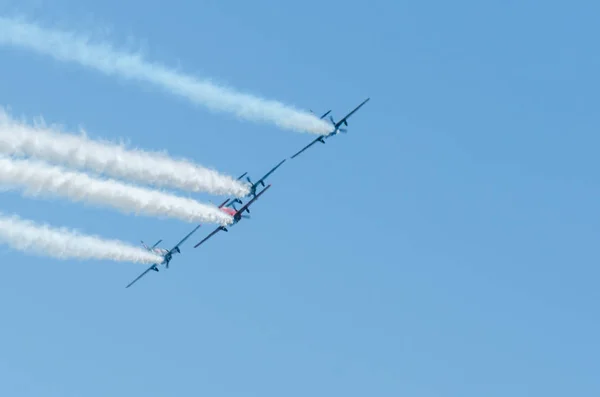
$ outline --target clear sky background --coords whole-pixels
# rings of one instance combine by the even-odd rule
[[[599,101],[598,5],[591,1],[314,1],[127,1],[41,0],[2,2],[1,12],[21,11],[27,17],[87,33],[103,34],[118,46],[142,47],[149,59],[248,92],[321,113],[331,108],[337,119],[368,96],[372,100],[352,117],[348,131],[288,162],[269,179],[273,186],[253,207],[252,216],[198,249],[191,248],[215,226],[207,224],[184,246],[168,271],[150,274],[130,289],[124,288],[145,266],[125,263],[61,261],[1,249],[0,306],[0,396],[349,396],[588,396],[600,394],[599,294]],[[310,141],[312,136],[212,113],[148,85],[126,82],[26,52],[0,47],[0,103],[29,118],[39,116],[72,130],[82,125],[92,136],[129,139],[133,145],[190,158],[234,176],[246,171],[257,177]],[[130,216],[59,200],[38,200],[2,192],[2,212],[130,242],[163,240],[166,247],[175,243],[194,226],[173,220]]]

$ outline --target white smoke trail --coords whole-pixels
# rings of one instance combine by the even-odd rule
[[[123,146],[104,141],[94,141],[82,135],[67,134],[54,127],[46,127],[42,121],[33,126],[15,120],[4,110],[0,108],[0,153],[11,155],[26,155],[75,168],[91,170],[114,177],[157,186],[170,187],[196,192],[201,191],[219,195],[232,195],[242,197],[249,193],[249,186],[245,183],[211,170],[199,166],[189,161],[172,159],[163,153],[129,150]]]
[[[142,81],[154,84],[169,92],[186,98],[194,103],[203,105],[212,110],[228,112],[249,120],[271,122],[282,128],[319,134],[325,134],[331,131],[331,125],[312,114],[295,109],[276,101],[268,100],[215,85],[208,81],[202,81],[164,66],[144,60],[140,54],[117,51],[110,44],[101,42],[94,43],[87,39],[72,32],[48,29],[21,19],[0,17],[0,44],[19,47],[52,57],[60,61],[74,62],[99,71],[107,75],[116,75],[126,79]]]
[[[126,184],[113,180],[106,180],[93,178],[84,173],[66,171],[61,168],[30,160],[16,160],[0,157],[0,181],[6,188],[19,187],[23,188],[27,194],[34,195],[50,194],[66,198],[76,202],[84,202],[101,206],[109,206],[126,213],[132,213],[156,216],[166,216],[194,223],[202,222],[217,223],[224,225],[232,222],[232,217],[213,205],[206,205],[191,199],[180,197],[162,192]]]
[[[0,213],[0,241],[19,251],[41,254],[60,259],[74,258],[79,259],[93,259],[140,263],[162,263],[162,257],[138,247],[133,246],[117,240],[110,240],[88,235],[84,235],[76,231],[65,228],[53,228],[47,225],[37,224],[31,221],[22,219],[17,216],[5,216]]]

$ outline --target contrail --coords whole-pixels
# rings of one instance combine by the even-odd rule
[[[89,235],[84,235],[76,231],[65,228],[53,228],[47,225],[37,224],[31,221],[22,219],[17,216],[7,216],[0,214],[0,241],[19,251],[41,254],[60,259],[93,259],[140,263],[161,263],[163,258],[153,253],[117,240],[109,240]]]
[[[159,64],[146,61],[140,54],[120,51],[108,43],[102,42],[91,42],[88,38],[80,36],[73,32],[48,29],[21,19],[0,17],[0,44],[19,47],[50,56],[59,61],[72,62],[94,69],[108,75],[115,75],[127,79],[151,83],[170,93],[184,97],[193,103],[203,105],[212,110],[231,113],[248,120],[274,123],[281,128],[318,134],[325,134],[331,131],[331,125],[312,114],[288,106],[276,101],[268,100],[251,95],[237,92],[231,89],[218,86],[206,80],[199,80],[192,76],[184,74]]]
[[[249,193],[249,186],[245,183],[185,160],[173,159],[163,153],[129,149],[117,144],[105,141],[94,141],[82,135],[67,134],[54,127],[48,127],[41,122],[31,126],[13,119],[4,109],[0,108],[0,153],[11,155],[25,155],[68,166],[73,168],[86,169],[109,176],[162,187],[171,187],[194,192],[203,191],[218,195],[232,195],[242,197]]]
[[[0,184],[7,188],[22,187],[26,194],[35,196],[46,194],[62,197],[75,202],[84,202],[101,206],[108,206],[129,214],[132,213],[153,216],[165,216],[196,223],[201,222],[218,223],[222,225],[230,224],[232,220],[231,216],[223,212],[214,205],[205,205],[194,200],[165,193],[160,191],[148,189],[126,184],[113,180],[96,179],[84,173],[68,171],[61,168],[30,160],[16,160],[0,157]]]

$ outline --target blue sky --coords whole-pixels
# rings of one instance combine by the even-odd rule
[[[594,395],[599,393],[598,251],[600,190],[597,154],[600,57],[596,50],[598,4],[582,1],[424,2],[372,1],[360,4],[337,1],[269,2],[171,1],[167,3],[57,0],[4,2],[2,12],[19,11],[29,17],[84,32],[105,33],[116,45],[142,45],[148,58],[247,92],[321,112],[331,108],[337,118],[368,96],[372,100],[351,119],[349,131],[285,164],[270,180],[274,187],[253,206],[252,218],[217,236],[199,250],[191,247],[213,227],[204,226],[167,271],[150,275],[130,290],[123,287],[144,268],[139,264],[63,261],[25,255],[2,247],[0,354],[0,394],[14,396],[291,396],[532,396]],[[310,141],[311,136],[215,114],[146,85],[120,81],[80,67],[14,49],[0,48],[3,76],[0,103],[27,117],[40,116],[73,130],[82,124],[93,136],[130,139],[133,145],[186,157],[235,176],[245,171],[257,176]],[[2,192],[2,212],[134,243],[162,238],[169,246],[194,227],[177,221],[130,216],[58,200],[36,200]]]

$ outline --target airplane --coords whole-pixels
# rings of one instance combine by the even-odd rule
[[[347,119],[366,103],[371,99],[369,97],[359,105],[342,119],[336,123],[331,115],[330,120],[334,126],[334,130],[329,133],[325,135],[321,135],[314,139],[313,141],[291,157],[292,159],[296,157],[313,145],[318,142],[325,144],[325,140],[341,132],[346,133],[347,131],[345,128],[339,128],[343,125],[348,126]],[[330,110],[320,117],[322,119],[329,114]]]
[[[245,197],[250,197],[248,196],[257,197],[257,189],[259,185],[265,186],[264,181],[278,168],[287,160],[284,159],[274,167],[261,178],[257,181],[253,183],[250,178],[251,177],[246,177],[246,180],[251,184],[250,191]],[[248,172],[246,172],[236,179],[240,180],[245,176],[246,176]],[[242,204],[238,198],[236,201],[241,204]]]
[[[158,266],[163,265],[168,269],[169,268],[169,264],[172,259],[173,254],[177,253],[181,253],[179,246],[189,238],[192,234],[196,232],[201,225],[198,225],[186,236],[176,245],[170,250],[167,250],[163,248],[157,247],[162,240],[160,240],[151,247],[148,247],[142,240],[142,245],[149,251],[159,255],[163,257],[163,261],[158,264],[153,264],[134,280],[126,286],[127,289],[150,271],[153,270],[157,272],[159,271]]]
[[[246,212],[250,213],[249,206],[255,201],[267,190],[272,186],[269,184],[259,193],[252,199],[242,207],[238,210],[235,206],[236,201],[241,203],[240,199],[235,199],[230,202],[229,203],[229,199],[219,206],[223,212],[227,213],[233,217],[233,223],[230,225],[232,226],[236,224],[243,218],[249,218],[249,215],[242,214]],[[228,232],[228,229],[224,226],[219,226],[212,232],[206,237],[195,245],[194,248],[196,248],[202,244],[214,235],[220,231]]]

